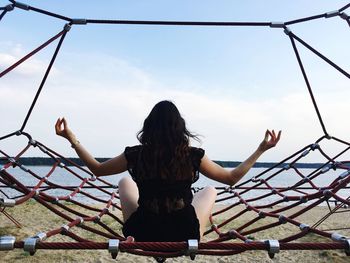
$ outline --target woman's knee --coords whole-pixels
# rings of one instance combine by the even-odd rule
[[[122,188],[124,188],[129,187],[134,185],[136,183],[132,180],[133,179],[129,177],[125,177],[121,179],[118,184],[119,189]]]
[[[207,186],[203,189],[205,192],[205,193],[213,197],[216,197],[217,193],[217,191],[215,187],[211,186]]]

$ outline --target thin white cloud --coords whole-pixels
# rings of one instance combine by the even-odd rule
[[[234,90],[221,95],[211,91],[192,80],[181,87],[181,80],[174,85],[160,81],[159,79],[139,66],[134,65],[124,60],[102,54],[80,54],[72,57],[71,63],[63,61],[56,65],[59,75],[50,76],[30,119],[27,128],[37,139],[68,156],[74,155],[68,144],[54,134],[53,125],[57,117],[66,116],[72,128],[95,156],[113,156],[123,150],[126,145],[136,143],[135,134],[140,129],[144,119],[154,104],[160,100],[169,99],[175,102],[186,119],[190,129],[203,135],[203,145],[212,159],[241,160],[248,156],[257,146],[262,138],[266,128],[283,129],[283,138],[278,148],[266,154],[263,160],[280,160],[307,144],[311,143],[322,134],[308,95],[300,92],[288,93],[278,97],[250,98],[234,97]],[[4,122],[9,122],[16,127],[20,125],[33,97],[36,86],[26,82],[29,76],[24,74],[17,79],[18,83],[26,83],[26,89],[21,86],[7,84],[1,88],[3,101],[0,105],[0,112],[5,113]],[[350,92],[346,91],[342,93],[318,94],[318,98],[322,105],[322,112],[339,112],[349,117],[350,111],[343,103],[333,103],[341,97],[349,97]],[[36,59],[37,67],[32,68],[29,75],[42,74],[44,62]],[[345,137],[340,122],[330,120],[331,127]],[[2,125],[0,129],[1,135],[10,130]],[[10,62],[14,56],[10,54],[6,59]],[[1,63],[5,63],[5,56],[0,57]],[[325,113],[325,118],[329,121],[329,116]]]

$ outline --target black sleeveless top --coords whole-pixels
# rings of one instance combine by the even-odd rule
[[[191,189],[191,185],[199,179],[199,168],[201,160],[205,153],[203,149],[194,147],[190,147],[190,152],[189,156],[193,169],[192,178],[184,180],[174,180],[170,181],[159,178],[150,177],[150,179],[144,179],[140,180],[138,177],[137,167],[140,151],[142,149],[142,145],[139,145],[131,147],[126,147],[124,152],[127,162],[127,168],[132,178],[137,184],[139,191],[139,198],[138,203],[140,208],[150,211],[157,214],[168,214],[181,209],[190,205],[192,201],[193,197]]]

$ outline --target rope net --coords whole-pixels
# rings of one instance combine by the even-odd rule
[[[199,22],[177,21],[147,21],[74,19],[40,9],[12,0],[9,5],[0,8],[0,21],[8,13],[16,8],[27,10],[54,17],[65,21],[64,29],[21,59],[0,73],[0,78],[14,69],[30,57],[58,39],[58,43],[41,83],[20,129],[7,135],[2,136],[0,140],[18,137],[26,138],[26,144],[15,157],[0,148],[0,212],[18,226],[20,224],[5,211],[33,199],[61,218],[66,224],[58,225],[52,222],[52,230],[38,233],[18,242],[13,236],[0,236],[0,250],[9,250],[21,248],[33,255],[38,249],[108,249],[114,259],[120,251],[138,255],[153,256],[159,261],[163,261],[167,258],[188,255],[193,259],[196,254],[209,255],[231,255],[250,250],[267,250],[271,258],[281,250],[323,250],[342,249],[350,256],[350,239],[336,231],[348,231],[347,226],[340,225],[335,229],[320,229],[320,225],[327,219],[337,213],[347,212],[350,205],[349,187],[350,177],[350,161],[343,158],[350,150],[350,143],[329,135],[324,124],[296,46],[295,41],[301,44],[346,77],[350,78],[348,73],[297,36],[287,26],[316,19],[338,17],[350,24],[348,15],[344,12],[350,4],[331,12],[286,22]],[[182,242],[133,242],[125,238],[121,233],[123,223],[117,186],[106,179],[97,178],[88,170],[31,137],[30,133],[24,131],[25,127],[69,29],[76,24],[127,24],[201,26],[264,26],[281,29],[289,37],[324,134],[323,136],[267,169],[252,177],[232,187],[219,186],[216,209],[210,217],[211,226],[207,230],[202,241],[190,240]],[[51,159],[50,170],[34,170],[25,166],[21,158],[25,153],[32,150],[37,151]],[[307,212],[320,204],[329,207],[328,212],[318,219],[306,217]],[[302,163],[311,155],[316,155],[325,161],[311,169],[303,169]],[[327,153],[326,147],[328,143],[336,144],[340,151],[332,156]],[[314,242],[306,242],[306,237],[317,236]],[[30,181],[32,185],[24,185],[22,177]],[[58,236],[65,236],[65,241],[56,242]],[[193,187],[193,192],[199,191],[201,187]],[[288,229],[281,234],[277,228]],[[286,178],[292,183],[286,185]]]

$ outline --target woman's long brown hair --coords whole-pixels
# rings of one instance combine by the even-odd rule
[[[193,169],[191,160],[189,143],[191,138],[199,141],[198,137],[187,130],[185,121],[180,114],[176,106],[171,101],[161,101],[155,105],[148,116],[145,120],[142,129],[138,132],[137,137],[142,145],[141,151],[138,162],[138,173],[141,180],[146,179],[159,178],[167,180],[174,180],[191,179]]]

